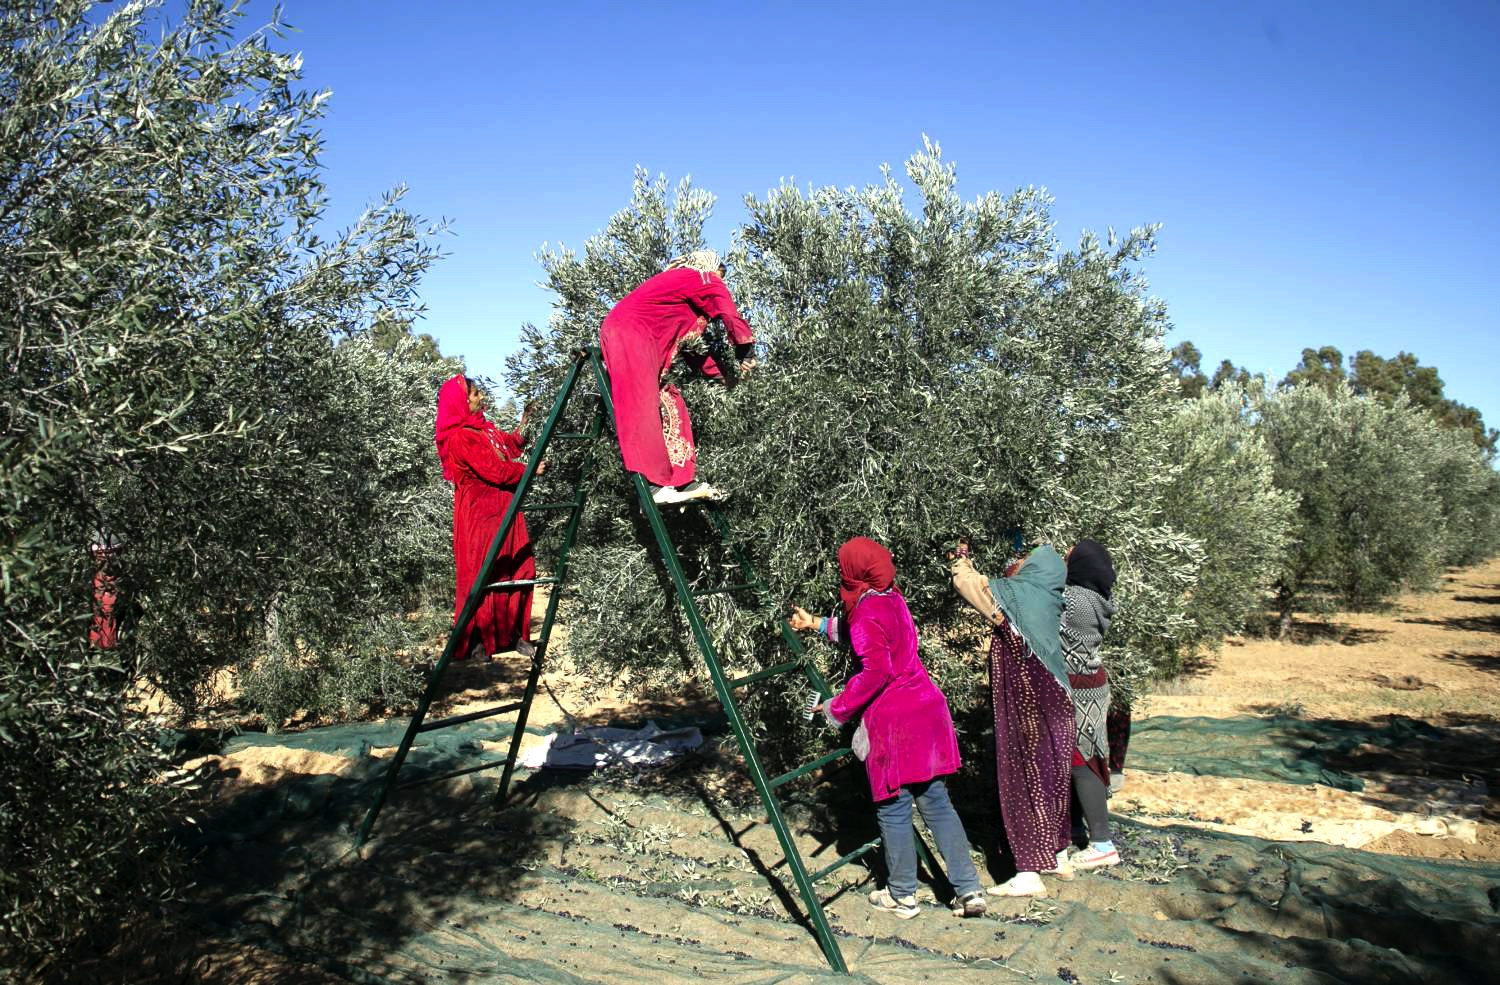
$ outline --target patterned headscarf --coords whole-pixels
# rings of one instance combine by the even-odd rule
[[[666,270],[683,269],[689,269],[699,272],[706,279],[708,274],[718,274],[721,264],[718,254],[714,250],[708,249],[700,249],[674,258],[668,262]]]
[[[867,537],[857,537],[846,542],[839,550],[838,557],[841,579],[840,593],[846,618],[851,616],[857,602],[868,591],[883,592],[893,586],[895,571],[892,557],[889,551],[877,542]]]

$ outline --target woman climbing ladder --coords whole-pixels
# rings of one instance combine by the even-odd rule
[[[721,319],[734,346],[742,375],[754,366],[752,333],[723,282],[724,269],[713,250],[700,250],[672,260],[665,271],[648,279],[619,302],[604,319],[600,334],[603,357],[609,375],[617,432],[625,469],[642,474],[650,484],[654,502],[660,505],[705,498],[722,498],[724,493],[695,478],[696,452],[687,408],[677,387],[666,382],[666,376],[684,341],[703,335],[709,320]],[[710,356],[682,354],[692,368],[712,378],[723,379],[722,371]]]

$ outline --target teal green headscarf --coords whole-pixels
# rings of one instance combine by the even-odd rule
[[[1067,571],[1063,558],[1049,544],[1033,550],[1014,576],[990,580],[991,593],[1006,617],[1042,663],[1058,680],[1066,691],[1071,693],[1060,641],[1059,630],[1064,604],[1064,588]]]

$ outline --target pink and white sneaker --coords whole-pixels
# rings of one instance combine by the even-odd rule
[[[1072,867],[1077,870],[1087,870],[1118,865],[1121,861],[1117,850],[1112,847],[1106,850],[1101,850],[1090,846],[1074,854],[1071,859]]]

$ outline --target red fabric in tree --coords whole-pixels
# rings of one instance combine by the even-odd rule
[[[721,317],[732,341],[738,345],[753,341],[752,333],[718,274],[675,268],[649,278],[617,304],[604,319],[600,334],[603,357],[610,375],[611,393],[623,461],[627,470],[640,473],[656,485],[681,486],[694,480],[696,452],[687,408],[677,388],[664,381],[683,341],[702,334],[709,320]],[[723,374],[710,356],[689,357],[692,368],[712,378]]]

